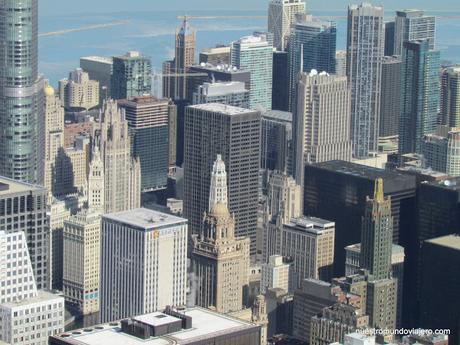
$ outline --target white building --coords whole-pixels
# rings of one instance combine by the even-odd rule
[[[358,333],[352,333],[345,336],[345,338],[344,345],[375,345],[375,336],[369,336],[364,334]]]
[[[60,97],[66,109],[79,111],[84,110],[89,110],[98,106],[99,104],[99,82],[94,80],[90,80],[88,73],[84,72],[80,67],[69,73],[69,78],[60,80],[59,83],[59,91]]]
[[[305,13],[306,9],[306,3],[300,0],[272,0],[269,2],[268,17],[268,31],[273,34],[274,44],[273,44],[276,49],[282,51],[286,50],[289,40],[291,25],[295,23],[296,15]]]
[[[153,312],[170,305],[180,306],[186,304],[187,224],[187,220],[182,218],[151,210],[141,208],[132,210],[103,215],[101,231],[101,257],[100,316],[102,322],[108,322],[135,315]]]
[[[260,293],[265,294],[266,290],[272,288],[278,288],[282,289],[287,292],[289,291],[289,286],[290,264],[284,263],[282,255],[274,255],[270,257],[268,263],[262,265],[262,271],[261,280]]]
[[[64,332],[64,302],[63,298],[53,294],[37,290],[24,232],[19,232],[8,234],[2,231],[0,237],[0,341],[20,345],[44,345],[48,343],[48,336]]]

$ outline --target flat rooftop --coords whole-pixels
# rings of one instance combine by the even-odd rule
[[[308,232],[319,234],[324,230],[328,230],[335,227],[335,222],[319,218],[313,217],[303,217],[299,218],[292,218],[290,222],[286,225],[293,228],[305,230]]]
[[[276,121],[281,122],[285,122],[292,123],[293,117],[291,112],[288,112],[276,110],[271,110],[263,113],[262,116],[263,119]]]
[[[23,193],[31,191],[44,191],[45,189],[44,187],[36,185],[18,181],[1,176],[0,177],[0,196],[16,193]]]
[[[425,241],[428,243],[434,244],[445,247],[453,249],[460,250],[460,235],[458,234],[451,234],[453,235],[449,235],[436,238]]]
[[[429,185],[438,187],[443,189],[455,191],[460,191],[460,177],[452,177],[454,178],[449,178],[439,181],[435,181],[428,183]]]
[[[156,230],[173,225],[177,225],[188,224],[186,219],[169,214],[157,211],[144,208],[136,209],[118,212],[116,213],[106,214],[101,217],[104,219],[108,219],[124,224],[129,225],[146,230]]]
[[[94,56],[88,56],[86,57],[81,57],[80,60],[83,60],[97,62],[109,64],[111,64],[113,63],[113,59],[112,57]]]
[[[256,112],[254,110],[237,107],[223,104],[219,103],[209,103],[205,104],[192,105],[189,108],[197,109],[205,111],[221,113],[227,115],[238,115],[248,113],[252,113]]]
[[[240,331],[260,327],[251,323],[214,312],[206,309],[196,307],[187,309],[180,312],[192,318],[192,328],[188,329],[183,329],[175,333],[171,333],[164,336],[154,337],[144,340],[122,332],[120,323],[116,322],[78,330],[54,337],[70,344],[77,345],[98,345],[102,344],[119,345],[162,345],[173,344],[184,345],[190,343]],[[151,320],[164,313],[159,312],[135,317],[136,320],[142,319],[142,322],[158,322]],[[179,320],[178,318],[168,315],[167,317]]]
[[[46,302],[53,303],[57,302],[58,300],[62,300],[63,305],[64,307],[64,299],[62,296],[51,293],[46,291],[41,290],[37,290],[37,296],[29,298],[16,302],[11,302],[2,304],[3,307],[11,308],[12,309],[29,305],[33,305],[38,303],[38,304]]]

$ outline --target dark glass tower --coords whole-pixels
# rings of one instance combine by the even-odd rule
[[[44,129],[43,112],[44,98],[43,90],[44,84],[38,73],[38,37],[37,33],[38,21],[38,0],[0,0],[0,143],[0,174],[18,180],[35,183],[43,183],[43,169]]]

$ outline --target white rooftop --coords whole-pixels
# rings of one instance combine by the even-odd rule
[[[8,185],[8,189],[4,190],[0,189],[0,196],[15,193],[22,193],[30,191],[33,191],[44,190],[44,187],[14,180],[10,179],[6,177],[0,176],[0,184]]]
[[[139,321],[146,324],[153,326],[159,326],[180,320],[180,319],[163,313],[161,312],[156,312],[148,314],[133,317],[133,320]]]
[[[116,221],[120,223],[130,225],[147,230],[160,229],[158,228],[174,225],[179,225],[186,224],[187,220],[183,218],[175,216],[165,213],[144,208],[139,208],[137,209],[123,211],[115,213],[107,214],[103,215],[103,220],[108,219]]]
[[[111,64],[113,63],[113,59],[112,57],[94,56],[88,56],[86,57],[81,57],[80,59],[82,60],[99,62],[104,63]]]
[[[206,104],[201,104],[190,106],[190,108],[213,112],[221,113],[227,115],[237,115],[247,113],[251,113],[255,112],[253,110],[237,107],[223,104],[219,103],[208,103]]]
[[[313,217],[302,217],[298,218],[292,218],[289,224],[285,224],[291,227],[300,228],[307,231],[316,233],[320,233],[325,230],[335,227],[335,222],[319,218]]]

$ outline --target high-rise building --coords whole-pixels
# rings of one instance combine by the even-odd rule
[[[456,66],[443,69],[442,73],[441,98],[441,122],[448,127],[460,127],[460,66]]]
[[[421,149],[423,136],[435,132],[437,127],[440,98],[440,51],[435,51],[430,49],[429,40],[417,41],[405,42],[402,56],[401,95],[401,111],[399,127],[399,154],[412,153],[421,153]]]
[[[304,14],[306,11],[306,3],[301,0],[272,0],[269,2],[268,15],[268,31],[273,34],[273,46],[279,51],[284,51],[287,49],[291,33],[291,26],[295,23],[297,14]]]
[[[32,264],[33,272],[38,289],[47,289],[49,273],[48,270],[48,243],[49,239],[47,217],[47,190],[40,186],[15,181],[4,177],[0,177],[0,231],[4,231],[8,234],[18,232],[24,232],[25,234],[29,253]]]
[[[430,51],[435,49],[436,21],[436,16],[425,16],[423,10],[411,9],[409,10],[396,11],[394,34],[394,55],[403,55],[404,45],[405,42],[421,40],[428,40],[429,47]]]
[[[293,143],[292,113],[272,110],[272,111],[263,112],[261,124],[262,129],[261,136],[261,164],[260,168],[275,171],[283,172],[292,175],[293,156],[294,152]]]
[[[202,63],[214,65],[214,66],[221,65],[230,65],[230,46],[220,45],[212,48],[207,48],[200,52],[199,57],[199,63],[202,64]]]
[[[0,37],[0,125],[1,129],[0,134],[0,175],[17,180],[32,183],[43,183],[43,173],[44,151],[45,146],[43,96],[44,80],[38,73],[38,0],[27,0],[19,2],[14,0],[5,0],[0,3],[0,21],[2,25]]]
[[[105,105],[105,109],[101,114],[100,127],[96,132],[98,143],[100,147],[101,157],[104,163],[105,191],[105,202],[104,213],[111,213],[140,207],[141,169],[139,159],[131,157],[131,139],[129,135],[129,126],[124,114],[115,101],[109,100]]]
[[[285,263],[283,256],[279,255],[273,255],[269,257],[268,263],[262,264],[262,272],[260,286],[260,293],[265,294],[268,289],[282,289],[286,292],[291,292],[291,283],[289,279],[291,275],[291,263]]]
[[[211,175],[211,183],[208,210],[205,214],[202,229],[198,235],[193,235],[193,248],[191,256],[192,270],[197,280],[196,304],[205,308],[213,307],[217,312],[226,313],[242,310],[243,306],[243,289],[248,283],[250,238],[235,237],[235,221],[228,209],[227,188],[227,175],[224,162],[221,156],[217,154],[217,159],[214,163]]]
[[[111,80],[113,72],[113,57],[91,56],[86,57],[80,57],[80,68],[84,71],[88,73],[90,79],[94,80],[99,82],[99,106],[103,105],[104,100],[111,98]]]
[[[303,185],[304,164],[309,163],[315,163],[333,160],[351,161],[352,145],[350,133],[350,94],[346,77],[341,77],[313,71],[308,74],[302,73],[298,84],[297,107],[294,124],[295,132],[295,177],[298,184]]]
[[[421,147],[421,153],[423,156],[423,161],[426,168],[430,168],[435,171],[442,172],[454,177],[460,176],[460,131],[458,130],[444,131],[448,133],[442,133],[442,129],[435,134],[429,134],[424,136]]]
[[[103,215],[101,229],[101,242],[100,317],[102,322],[108,322],[144,313],[150,313],[164,308],[168,306],[185,306],[187,258],[187,220],[182,218],[146,209],[136,209]]]
[[[423,269],[421,282],[420,295],[420,313],[421,317],[420,324],[423,328],[432,329],[450,329],[449,344],[453,345],[458,343],[460,335],[460,326],[458,322],[460,315],[460,311],[456,302],[454,302],[460,290],[460,235],[448,235],[425,241],[422,246],[422,265]]]
[[[216,103],[220,103],[243,108],[249,108],[249,100],[250,102],[249,91],[245,87],[244,82],[223,82],[207,83],[207,82],[198,87],[197,91],[193,95],[193,104]]]
[[[273,67],[272,98],[272,109],[282,111],[288,111],[289,107],[289,67],[288,60],[289,56],[288,52],[284,51],[273,51]]]
[[[243,37],[239,40],[232,43],[231,50],[231,64],[237,68],[247,70],[251,73],[250,88],[250,106],[252,109],[261,108],[265,110],[270,110],[272,105],[272,98],[273,48],[263,35],[259,36],[249,36]]]
[[[289,91],[290,89],[289,99],[290,105],[289,110],[295,112],[297,101],[296,95],[299,76],[299,72],[308,72],[314,69],[320,72],[326,72],[331,74],[335,74],[336,58],[336,26],[335,22],[328,22],[315,19],[311,16],[304,15],[291,27],[292,34],[289,46],[289,59],[288,63],[289,67]]]
[[[204,212],[208,210],[212,164],[218,154],[222,154],[222,160],[226,163],[228,174],[228,202],[230,213],[235,215],[235,236],[240,237],[251,237],[251,254],[255,254],[256,246],[257,211],[260,138],[260,112],[216,103],[188,106],[185,116],[184,177],[184,215],[189,221],[191,227],[190,232],[197,234],[201,228]]]
[[[347,58],[347,54],[346,50],[337,50],[336,53],[336,74],[339,76],[346,76],[346,68]]]
[[[151,94],[152,90],[152,70],[151,61],[149,57],[143,55],[139,52],[135,51],[130,51],[123,56],[113,57],[113,71],[111,81],[111,97],[116,100],[121,99],[130,99],[132,98]]]
[[[384,26],[385,30],[384,56],[392,56],[396,53],[394,53],[395,38],[395,21],[391,21],[389,22],[385,22]]]
[[[347,73],[351,94],[352,133],[354,156],[358,158],[367,158],[370,153],[377,152],[378,144],[380,109],[381,67],[384,50],[384,7],[374,6],[368,3],[364,3],[358,6],[354,5],[349,6],[348,13],[347,58]]]
[[[169,165],[169,124],[170,118],[174,116],[177,108],[172,104],[169,99],[157,99],[151,96],[145,96],[143,97],[136,97],[130,100],[122,100],[117,103],[125,112],[125,116],[129,127],[131,138],[131,148],[133,156],[140,161],[141,171],[141,189],[143,192],[164,189],[167,187],[167,180]]]
[[[401,58],[397,56],[384,56],[382,63],[381,92],[380,113],[380,123],[379,136],[384,137],[397,136],[399,133],[399,123],[401,108]]]
[[[25,234],[21,232],[6,233],[0,230],[0,261],[2,265],[0,269],[0,278],[1,282],[0,291],[0,342],[8,344],[16,344],[20,345],[31,344],[46,344],[49,336],[59,334],[64,331],[64,299],[53,294],[37,289]]]
[[[69,73],[69,77],[66,79],[59,80],[59,96],[66,110],[78,112],[79,111],[87,111],[98,106],[100,101],[99,96],[99,82],[94,80],[90,80],[88,73],[84,72],[81,68],[77,68]]]
[[[303,279],[317,279],[330,282],[333,276],[334,251],[335,223],[323,219],[308,217],[301,218],[293,218],[290,222],[283,225],[280,242],[281,244],[281,255],[291,257],[293,261],[293,268],[297,277],[297,283],[293,285],[300,289]]]

